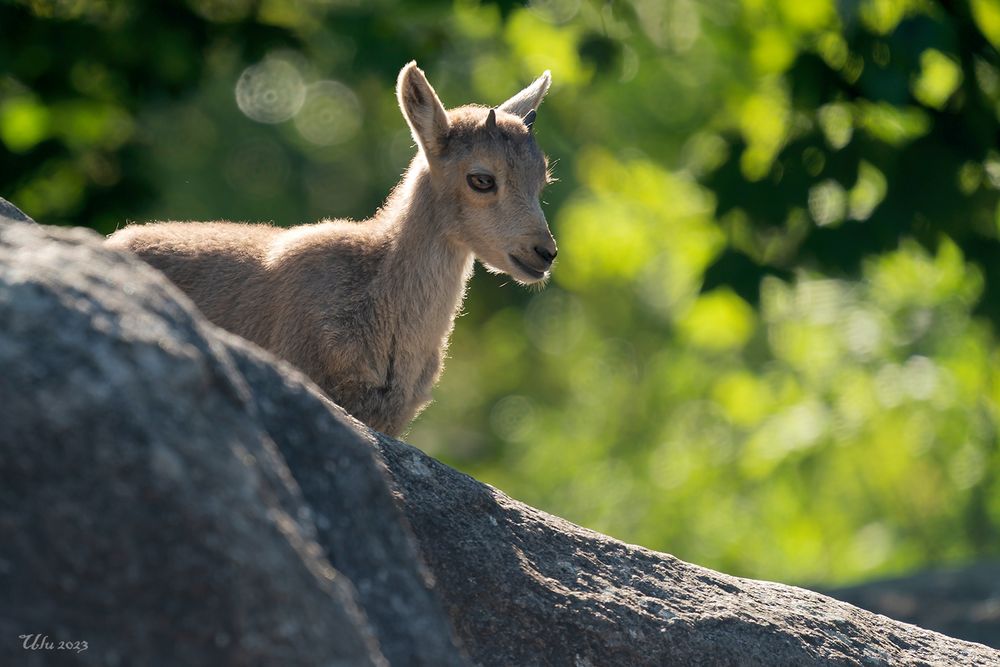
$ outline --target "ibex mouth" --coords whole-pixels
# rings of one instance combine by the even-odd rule
[[[545,277],[546,271],[540,271],[529,266],[524,262],[511,253],[509,257],[512,263],[518,270],[531,277],[532,280],[539,280]]]

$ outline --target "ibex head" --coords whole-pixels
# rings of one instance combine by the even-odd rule
[[[557,248],[540,205],[540,194],[547,181],[547,160],[535,141],[532,131],[537,109],[551,82],[548,70],[526,88],[496,108],[466,106],[446,111],[422,71],[412,61],[401,70],[397,84],[397,95],[401,109],[427,162],[431,181],[440,204],[455,206],[447,221],[445,233],[471,250],[491,271],[508,273],[520,283],[534,283],[545,279],[556,255]]]

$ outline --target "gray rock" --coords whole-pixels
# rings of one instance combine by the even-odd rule
[[[22,649],[19,635],[43,634],[56,641],[88,641],[88,651],[57,655],[84,664],[201,665],[352,665],[379,664],[461,665],[445,615],[434,597],[370,445],[289,369],[283,376],[263,353],[206,323],[161,275],[132,257],[105,251],[95,233],[8,222],[0,227],[0,517],[0,664],[51,664],[54,651]],[[296,462],[315,466],[315,472],[300,471],[302,485],[290,472],[274,440],[292,454],[311,446]],[[303,496],[316,493],[318,484],[327,496],[321,513],[314,513]],[[273,382],[253,395],[241,371]],[[331,566],[330,558],[355,568],[348,577]],[[237,367],[229,346],[241,356]]]
[[[26,222],[33,223],[34,221],[6,199],[0,197],[0,223],[11,221]]]
[[[228,333],[224,337],[229,352],[247,382],[263,427],[271,434],[311,510],[320,542],[332,564],[351,580],[392,664],[441,666],[464,664],[458,653],[449,620],[438,598],[430,591],[434,580],[425,567],[411,532],[389,492],[383,468],[376,458],[371,432],[330,401],[305,375],[282,361],[262,362],[262,350]]]
[[[464,665],[453,635],[481,665],[609,665],[1000,664],[999,652],[887,619],[803,589],[731,577],[594,533],[515,501],[401,443],[371,432],[348,418],[297,371],[207,323],[161,275],[133,258],[105,250],[90,231],[50,229],[4,219],[0,229],[0,536],[0,664],[51,664],[55,652],[22,650],[18,635],[38,633],[56,641],[88,641],[88,651],[57,656],[75,664],[210,665]]]
[[[573,665],[578,666],[631,665],[1000,665],[1000,652],[882,617],[807,590],[780,584],[731,577],[590,531],[521,503],[391,438],[379,435],[378,444],[398,494],[462,642],[475,662],[485,665]]]
[[[961,566],[916,572],[906,576],[866,582],[861,584],[827,591],[828,595],[876,613],[946,634],[1000,649],[1000,561],[985,561]]]

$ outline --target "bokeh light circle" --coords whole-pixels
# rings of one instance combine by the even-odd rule
[[[297,68],[291,63],[282,59],[270,57],[257,64],[246,68],[238,79],[235,90],[237,104],[244,114],[255,121],[272,124],[282,122],[292,117],[301,109],[306,98],[306,86]]]
[[[340,144],[352,138],[361,126],[360,103],[351,89],[339,82],[325,79],[308,86],[305,102],[294,118],[295,127],[303,138],[311,143],[322,146]]]

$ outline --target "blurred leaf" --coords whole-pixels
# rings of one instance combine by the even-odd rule
[[[523,64],[521,72],[532,77],[538,76],[546,69],[551,70],[554,84],[558,86],[567,85],[578,85],[586,79],[587,74],[583,69],[578,53],[579,30],[574,26],[556,28],[540,19],[537,15],[527,10],[519,9],[514,12],[507,24],[505,36],[513,52]]]
[[[28,97],[16,97],[0,103],[0,138],[10,151],[17,153],[24,153],[46,138],[50,131],[51,117],[48,109],[36,101]]]
[[[921,71],[918,78],[913,83],[914,96],[923,104],[938,109],[942,108],[962,82],[963,75],[960,66],[945,54],[933,49],[927,49],[920,55]]]
[[[971,0],[971,7],[974,20],[982,33],[992,44],[996,48],[1000,49],[1000,6],[993,0]]]
[[[892,32],[904,17],[911,7],[918,4],[919,0],[863,0],[860,5],[860,16],[865,25],[876,34],[884,35]]]
[[[787,95],[780,86],[770,85],[744,100],[740,113],[740,129],[748,146],[741,157],[741,168],[747,179],[753,181],[761,179],[765,176],[787,135],[790,121],[790,110]]]
[[[927,133],[931,126],[931,121],[924,112],[917,108],[911,107],[901,109],[883,102],[875,103],[863,101],[856,106],[858,126],[866,131],[875,138],[893,146],[901,146]]]
[[[876,208],[885,198],[887,191],[887,182],[883,173],[875,167],[867,162],[862,161],[859,165],[858,179],[848,194],[848,211],[850,219],[863,221],[868,219]]]
[[[711,350],[740,349],[752,334],[754,326],[754,315],[750,306],[729,289],[720,289],[701,295],[688,310],[677,322],[681,335],[693,345]]]

